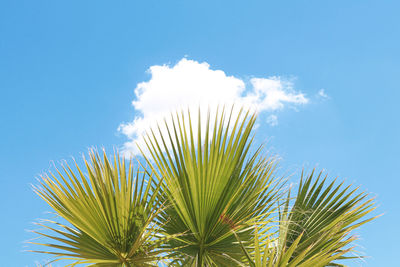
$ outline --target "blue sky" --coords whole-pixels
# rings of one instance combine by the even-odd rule
[[[396,1],[177,1],[14,1],[2,0],[0,4],[0,156],[1,266],[31,266],[47,257],[25,252],[25,241],[33,236],[25,230],[34,228],[32,222],[38,218],[44,218],[50,209],[32,192],[30,185],[36,183],[36,177],[51,166],[51,162],[78,157],[90,147],[120,148],[131,139],[118,129],[121,124],[132,122],[139,114],[132,105],[138,83],[151,81],[155,76],[147,70],[152,66],[166,65],[170,70],[185,57],[197,64],[208,64],[209,71],[222,70],[225,76],[243,81],[246,90],[253,90],[251,79],[277,77],[286,84],[281,89],[284,94],[304,95],[308,103],[282,101],[282,108],[274,109],[267,105],[260,115],[257,142],[267,142],[267,148],[281,156],[281,169],[293,174],[293,182],[298,181],[298,173],[301,167],[326,169],[332,178],[337,176],[370,192],[377,197],[379,208],[376,214],[385,213],[382,217],[359,230],[361,238],[358,242],[361,251],[370,256],[365,262],[359,261],[351,266],[394,266],[394,255],[400,250],[398,224],[400,217],[398,190],[400,183],[397,169],[400,164],[400,118],[399,92],[400,62],[400,18],[398,14],[400,4]],[[273,126],[267,122],[270,115],[276,116],[277,125]],[[328,98],[318,94],[323,89]],[[152,103],[147,103],[147,110],[151,110]]]

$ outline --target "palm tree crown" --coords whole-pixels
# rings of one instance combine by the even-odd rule
[[[223,108],[213,119],[209,114],[203,119],[199,112],[196,125],[189,112],[172,115],[169,121],[152,130],[144,137],[145,146],[140,147],[145,164],[139,160],[136,166],[115,154],[111,162],[105,153],[90,152],[90,161],[84,160],[85,172],[76,164],[75,171],[67,165],[62,167],[63,172],[57,170],[58,176],[52,174],[43,176],[39,186],[34,189],[66,223],[49,220],[39,223],[47,231],[35,231],[40,235],[54,241],[54,243],[34,243],[46,247],[38,252],[54,254],[57,260],[66,259],[74,261],[71,265],[84,264],[91,266],[156,266],[161,264],[173,266],[254,266],[260,267],[301,266],[342,266],[336,261],[352,258],[349,253],[353,251],[351,244],[355,239],[351,231],[375,218],[363,219],[376,207],[367,194],[334,182],[328,183],[323,174],[302,175],[297,195],[291,198],[291,190],[284,190],[285,180],[276,175],[276,158],[263,156],[261,147],[252,150],[253,130],[257,115],[241,110],[237,112],[232,108],[228,113]]]

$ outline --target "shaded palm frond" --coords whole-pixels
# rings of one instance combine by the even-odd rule
[[[311,254],[320,250],[329,248],[331,254],[342,254],[338,259],[354,258],[346,256],[352,249],[347,246],[358,237],[352,235],[352,231],[364,224],[376,218],[377,217],[366,218],[376,207],[373,199],[365,192],[360,192],[358,187],[353,189],[351,186],[344,186],[344,182],[337,184],[336,179],[327,185],[327,176],[320,172],[314,182],[314,170],[308,176],[304,177],[304,173],[302,173],[301,180],[294,205],[289,213],[283,213],[282,221],[287,218],[285,225],[281,229],[280,244],[289,247],[298,237],[302,233],[304,233],[294,254],[297,254],[304,249],[312,245]],[[325,242],[316,242],[322,238],[325,239]]]
[[[350,186],[344,187],[343,182],[337,185],[335,180],[325,187],[327,176],[322,179],[322,171],[313,182],[314,171],[305,179],[302,173],[300,185],[293,207],[289,209],[290,191],[280,214],[280,223],[278,237],[271,237],[264,234],[255,233],[255,243],[252,257],[249,261],[251,266],[260,267],[297,266],[302,267],[345,266],[335,262],[339,260],[357,258],[349,255],[354,249],[351,244],[357,238],[351,234],[353,230],[377,217],[365,218],[375,207],[372,199],[364,192],[358,193],[357,189],[350,189]]]

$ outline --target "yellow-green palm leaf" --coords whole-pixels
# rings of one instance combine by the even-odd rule
[[[37,194],[53,208],[56,214],[63,218],[68,224],[47,220],[40,224],[47,231],[35,231],[40,235],[52,240],[52,243],[34,243],[46,247],[38,252],[53,254],[57,260],[66,259],[73,262],[71,266],[78,264],[87,264],[87,266],[155,266],[166,250],[162,246],[167,237],[161,232],[160,227],[155,219],[162,209],[159,196],[160,183],[155,181],[152,176],[139,168],[135,169],[131,161],[127,167],[124,160],[115,155],[111,163],[105,153],[101,156],[93,151],[90,155],[90,161],[84,160],[86,174],[75,162],[76,172],[67,165],[62,167],[64,171],[57,170],[58,176],[52,174],[41,176],[40,186],[34,188]]]

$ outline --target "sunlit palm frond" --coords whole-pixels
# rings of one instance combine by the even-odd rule
[[[188,266],[237,266],[243,257],[242,250],[231,230],[234,229],[245,245],[251,243],[253,225],[259,221],[268,221],[276,205],[276,200],[280,195],[279,187],[281,183],[274,178],[274,172],[275,164],[274,159],[259,157],[260,149],[254,152],[250,152],[251,134],[256,118],[254,114],[246,113],[241,110],[236,118],[232,118],[232,113],[220,112],[213,119],[208,115],[205,125],[201,124],[202,119],[199,112],[198,118],[197,133],[193,131],[195,126],[189,113],[182,113],[172,117],[171,124],[164,123],[167,134],[163,136],[161,125],[158,132],[152,132],[148,134],[146,139],[147,147],[151,156],[148,161],[159,178],[163,178],[165,182],[165,192],[172,205],[162,215],[162,220],[168,221],[164,228],[169,234],[186,233],[178,239],[170,240],[170,246],[177,247],[181,257],[179,263]]]
[[[48,220],[38,224],[46,230],[34,232],[53,241],[48,243],[33,243],[45,247],[40,252],[55,255],[55,260],[67,259],[73,262],[71,266],[78,264],[90,264],[86,266],[154,266],[164,255],[167,250],[163,247],[163,243],[168,239],[162,232],[160,226],[155,219],[163,208],[159,198],[160,183],[153,179],[153,175],[134,167],[131,160],[127,168],[125,160],[115,155],[111,163],[104,152],[103,156],[93,151],[90,154],[90,161],[84,160],[86,174],[77,164],[75,173],[68,165],[62,166],[63,172],[57,169],[58,177],[51,173],[41,177],[40,186],[34,188],[35,192],[53,208],[56,214],[63,218],[67,223],[64,223]]]

